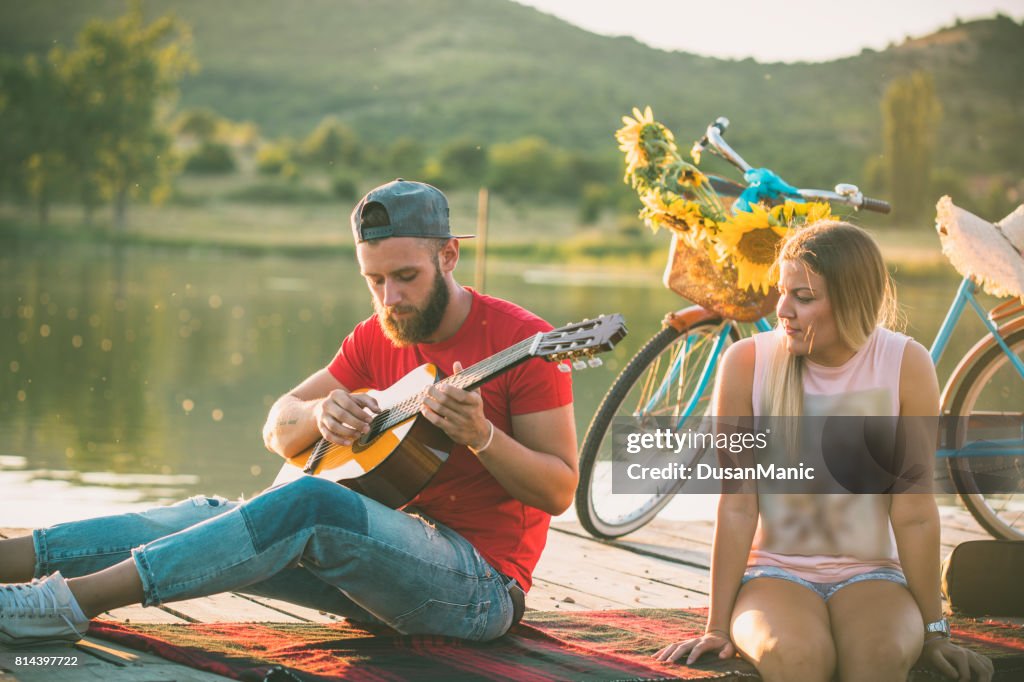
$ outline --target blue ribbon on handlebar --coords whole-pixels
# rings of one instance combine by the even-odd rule
[[[740,211],[751,212],[751,204],[756,204],[763,200],[775,200],[783,196],[802,203],[803,199],[799,196],[798,189],[782,180],[777,174],[767,168],[758,168],[746,171],[743,176],[747,186],[737,199],[733,206],[733,211]]]

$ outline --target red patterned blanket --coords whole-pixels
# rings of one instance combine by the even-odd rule
[[[239,680],[295,681],[348,680],[372,682],[394,682],[415,680],[541,682],[568,680],[605,681],[634,680],[757,680],[753,667],[739,659],[703,663],[695,667],[659,664],[650,655],[666,643],[689,637],[703,630],[706,610],[639,609],[626,611],[560,612],[532,612],[506,636],[495,642],[479,644],[440,637],[402,636],[384,628],[369,628],[343,622],[328,624],[125,624],[94,620],[89,634],[157,654],[179,663]],[[1024,628],[980,620],[958,619],[953,622],[955,640],[994,658],[997,680],[1024,680]],[[916,671],[911,678],[914,682],[940,678]]]

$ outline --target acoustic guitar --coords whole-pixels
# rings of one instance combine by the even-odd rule
[[[622,315],[613,314],[568,325],[545,333],[539,332],[449,377],[443,378],[433,364],[419,366],[387,389],[362,391],[374,397],[381,409],[373,418],[369,432],[349,446],[341,446],[321,438],[304,452],[286,460],[274,483],[278,485],[309,475],[332,480],[393,508],[405,506],[423,489],[447,459],[454,444],[442,430],[436,427],[419,413],[429,387],[436,384],[449,384],[464,390],[472,390],[527,360],[538,357],[559,364],[559,369],[569,371],[568,360],[576,370],[602,364],[596,354],[611,349],[627,332]]]

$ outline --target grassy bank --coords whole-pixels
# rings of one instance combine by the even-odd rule
[[[187,200],[161,206],[139,205],[131,207],[129,228],[122,232],[111,230],[109,213],[98,211],[91,226],[83,224],[81,210],[75,206],[55,205],[48,225],[39,227],[30,208],[0,203],[0,242],[46,247],[68,244],[164,249],[202,253],[228,253],[254,257],[333,258],[350,257],[354,250],[348,226],[348,207],[337,202],[251,204],[224,199],[231,189],[212,183],[190,187]],[[659,279],[668,251],[669,234],[652,234],[633,217],[606,213],[593,225],[581,225],[575,205],[511,203],[492,195],[489,214],[487,256],[491,267],[514,270],[520,264],[541,268],[620,271]],[[898,279],[955,278],[955,273],[941,253],[939,240],[929,224],[912,227],[867,226],[876,236],[891,267]],[[451,195],[453,231],[477,233],[476,194],[471,192],[456,192]],[[481,242],[468,240],[463,244],[466,261],[474,261]]]

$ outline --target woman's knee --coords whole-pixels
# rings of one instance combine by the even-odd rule
[[[850,638],[842,642],[837,651],[838,659],[837,664],[840,678],[844,680],[905,679],[921,652],[921,642],[916,637],[896,637],[888,633],[866,633],[856,638]],[[884,675],[879,674],[884,671]]]
[[[760,642],[751,656],[758,671],[766,681],[800,679],[810,681],[818,680],[825,681],[831,680],[836,668],[836,655],[834,643],[829,635],[825,633],[813,636],[803,633],[799,635],[781,636],[768,636]]]

